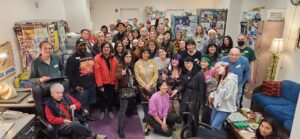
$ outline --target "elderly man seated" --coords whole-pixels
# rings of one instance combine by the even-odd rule
[[[101,139],[106,138],[105,136],[101,135],[93,135],[91,130],[87,124],[83,124],[79,122],[81,119],[80,115],[78,114],[77,113],[81,106],[80,102],[79,102],[68,94],[64,94],[64,89],[63,85],[57,83],[53,85],[50,88],[51,97],[47,98],[45,102],[45,113],[46,117],[49,122],[49,123],[53,125],[54,129],[53,128],[52,138],[57,138],[59,134],[60,135],[72,137],[74,137],[77,139],[84,139],[90,136],[94,136],[92,137],[96,139]]]

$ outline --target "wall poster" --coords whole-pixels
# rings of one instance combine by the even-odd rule
[[[0,81],[2,81],[7,78],[15,74],[15,68],[13,56],[12,49],[10,42],[6,42],[6,43],[0,45]]]
[[[207,32],[208,32],[208,30],[212,29],[212,28],[216,30],[218,34],[218,38],[221,39],[225,36],[226,23],[227,19],[227,9],[197,9],[198,23],[199,25],[200,23]]]
[[[197,16],[193,15],[177,16],[172,15],[171,17],[172,31],[172,32],[179,32],[182,28],[183,30],[183,28],[187,30],[187,36],[192,37],[198,25],[197,24]],[[175,33],[174,33],[172,37],[174,40],[175,36]]]

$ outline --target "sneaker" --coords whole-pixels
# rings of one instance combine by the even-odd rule
[[[107,139],[105,135],[97,134],[94,136],[93,135],[93,139]]]
[[[118,129],[118,134],[120,138],[125,138],[125,134],[123,129]]]
[[[109,115],[110,119],[114,119],[114,115],[110,110]]]
[[[102,113],[101,111],[99,119],[102,120],[103,120],[105,115],[103,111]]]

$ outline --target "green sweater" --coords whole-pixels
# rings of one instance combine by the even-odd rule
[[[43,77],[44,76],[49,76],[50,78],[61,77],[65,74],[65,69],[64,65],[61,60],[57,55],[53,54],[50,57],[50,65],[44,62],[40,57],[40,56],[32,61],[31,66],[30,81],[32,81],[34,83],[40,83],[39,78]]]

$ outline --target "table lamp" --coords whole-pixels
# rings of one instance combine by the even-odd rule
[[[271,45],[270,49],[269,49],[272,53],[270,61],[270,65],[268,69],[267,80],[274,80],[276,73],[278,63],[279,59],[279,53],[283,52],[283,39],[281,38],[274,38]]]

